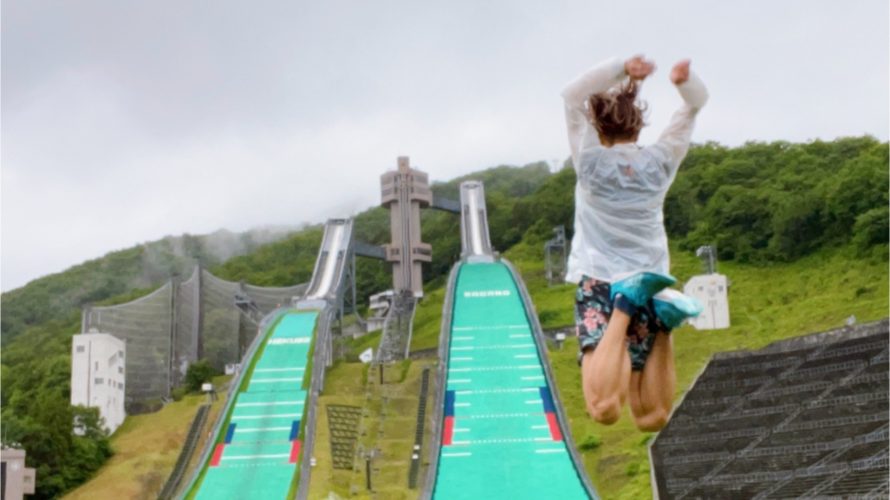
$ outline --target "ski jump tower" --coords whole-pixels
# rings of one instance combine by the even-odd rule
[[[423,295],[421,266],[423,262],[431,262],[432,258],[431,245],[421,242],[420,209],[431,205],[433,200],[426,173],[410,168],[409,157],[399,157],[397,161],[398,166],[397,170],[387,172],[381,176],[381,184],[382,206],[389,207],[391,216],[391,243],[385,246],[386,260],[392,264],[394,290],[398,293],[402,291],[410,292],[416,299]]]

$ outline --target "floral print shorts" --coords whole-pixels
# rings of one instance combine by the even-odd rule
[[[595,349],[603,336],[612,313],[612,302],[610,298],[610,283],[583,276],[576,293],[575,302],[575,313],[576,333],[580,345],[579,364],[584,351]],[[656,318],[651,302],[644,307],[640,307],[632,318],[627,333],[628,350],[631,358],[632,371],[641,371],[654,344],[656,332],[663,329]]]

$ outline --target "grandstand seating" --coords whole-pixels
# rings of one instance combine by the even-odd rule
[[[846,328],[777,342],[761,350],[719,354],[713,358],[651,446],[654,490],[659,498],[778,498],[830,496],[888,497],[888,321]]]

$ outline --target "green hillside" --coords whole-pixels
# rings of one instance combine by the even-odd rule
[[[685,279],[698,269],[690,252],[700,244],[717,243],[722,270],[733,279],[733,328],[722,334],[708,334],[709,343],[690,340],[687,352],[696,354],[693,360],[680,360],[684,369],[701,365],[714,350],[761,345],[773,338],[829,328],[853,313],[861,320],[886,314],[888,235],[888,145],[866,136],[808,143],[750,143],[733,149],[710,143],[693,147],[665,203],[665,220],[673,246],[675,274]],[[117,252],[3,294],[2,415],[6,442],[19,442],[28,450],[29,466],[38,467],[38,498],[50,498],[82,482],[107,458],[108,440],[98,435],[86,441],[64,433],[73,411],[67,406],[70,371],[70,336],[79,330],[79,307],[90,301],[122,302],[136,297],[201,259],[220,277],[263,285],[287,285],[308,280],[322,231],[316,225],[274,243],[253,247],[242,256],[221,260],[197,239],[168,240]],[[546,328],[571,324],[571,286],[544,287],[542,245],[555,225],[564,225],[571,236],[575,174],[570,167],[551,175],[543,162],[520,168],[498,167],[464,177],[485,181],[493,245],[515,261],[526,278]],[[423,215],[423,239],[434,247],[433,262],[424,271],[429,293],[418,311],[412,349],[431,348],[437,341],[444,277],[460,253],[459,220],[455,215],[427,210]],[[567,398],[576,441],[586,443],[585,462],[604,491],[632,494],[632,490],[610,489],[609,480],[639,486],[646,483],[643,436],[636,434],[638,450],[631,452],[610,430],[592,429],[581,406]],[[389,239],[388,215],[375,207],[356,216],[356,235],[365,242],[380,244]],[[357,280],[363,297],[389,287],[390,275],[383,263],[360,258]],[[569,394],[577,372],[570,365],[570,347],[553,354],[562,393]],[[437,194],[456,199],[459,179],[433,186]],[[681,330],[676,337],[680,356],[686,332]],[[692,379],[681,373],[681,383]]]
[[[680,398],[714,353],[742,349],[757,349],[777,340],[839,327],[853,314],[860,323],[887,317],[890,298],[888,291],[888,264],[884,258],[849,258],[849,249],[830,249],[820,251],[790,263],[757,264],[733,262],[720,263],[717,269],[731,280],[729,297],[732,326],[726,330],[698,331],[688,325],[673,332],[677,377],[677,393],[675,399]],[[580,374],[576,360],[577,342],[571,337],[561,350],[551,348],[550,355],[560,393],[566,409],[575,442],[581,447],[585,467],[602,497],[636,499],[651,497],[647,445],[652,434],[637,431],[628,410],[620,421],[612,426],[599,425],[587,415],[581,391]],[[507,252],[507,257],[514,259],[528,286],[544,329],[572,325],[573,285],[547,286],[540,260],[525,260],[527,252]],[[674,249],[672,273],[683,281],[701,272],[701,263],[692,253]]]

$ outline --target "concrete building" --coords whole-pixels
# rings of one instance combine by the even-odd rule
[[[728,328],[730,324],[728,297],[728,281],[725,275],[714,273],[691,277],[684,287],[684,293],[699,300],[705,308],[698,317],[688,320],[696,329],[703,330]]]
[[[122,424],[126,415],[124,410],[126,349],[125,342],[111,335],[102,333],[87,333],[73,336],[72,347],[71,404],[98,408],[101,416],[104,420],[106,429],[111,433]]]
[[[423,296],[421,266],[423,262],[431,262],[431,245],[421,242],[420,208],[428,206],[432,203],[432,192],[429,187],[427,174],[410,168],[409,157],[398,157],[398,170],[385,173],[381,177],[382,206],[389,208],[391,213],[391,244],[385,245],[387,261],[392,263],[394,291],[409,290],[417,297]]]
[[[3,500],[18,500],[22,499],[24,495],[34,494],[36,482],[36,473],[35,469],[25,467],[25,458],[26,454],[25,450],[10,448],[3,448],[0,452],[0,475],[2,484],[0,490]]]

